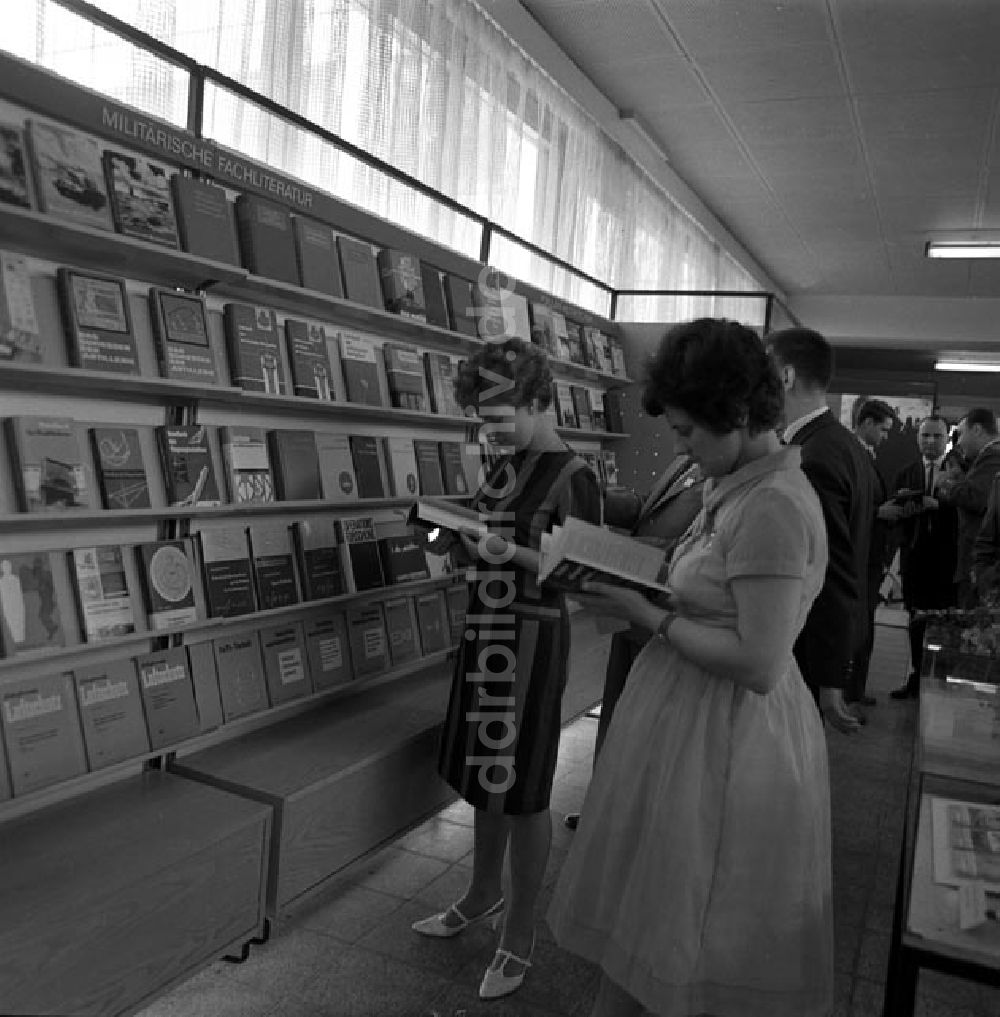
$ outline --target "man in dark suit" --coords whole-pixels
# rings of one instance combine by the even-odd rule
[[[767,338],[785,390],[785,428],[783,441],[801,446],[802,468],[818,495],[826,522],[829,559],[824,585],[812,606],[794,648],[797,663],[826,720],[845,734],[859,730],[859,722],[847,708],[844,699],[853,653],[864,637],[865,589],[875,501],[873,472],[869,458],[854,435],[839,423],[826,405],[826,392],[833,374],[834,357],[832,348],[821,334],[806,328],[791,328],[774,333]]]

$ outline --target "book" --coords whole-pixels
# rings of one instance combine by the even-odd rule
[[[215,358],[210,342],[205,302],[203,298],[193,294],[153,287],[149,290],[148,299],[160,371],[163,376],[170,379],[192,381],[210,385],[218,384],[218,375]]]
[[[354,676],[359,677],[381,673],[386,670],[389,664],[388,647],[383,608],[378,602],[356,607],[347,611],[346,618]]]
[[[329,355],[328,338],[322,325],[288,318],[285,322],[286,347],[291,373],[293,391],[296,396],[331,401],[335,399],[332,376],[332,369]]]
[[[230,265],[240,265],[232,210],[224,189],[209,182],[176,173],[170,179],[179,236],[184,251],[203,258]]]
[[[201,530],[198,535],[201,554],[202,573],[207,610],[210,617],[230,617],[252,613],[255,609],[254,588],[246,530],[240,524]]]
[[[477,541],[483,538],[488,532],[488,523],[476,511],[454,502],[423,497],[411,506],[407,518],[408,525],[420,525],[427,529],[443,528],[459,534],[464,534]]]
[[[416,497],[419,492],[416,457],[412,439],[397,435],[382,437],[383,451],[390,481],[391,493],[396,497]]]
[[[255,630],[234,635],[228,635],[217,638],[212,643],[216,664],[221,703],[225,722],[266,709],[269,705],[266,682],[264,677],[259,635]]]
[[[567,382],[556,382],[554,395],[558,422],[560,426],[575,429],[579,427],[576,415],[575,405],[572,392],[572,387]]]
[[[569,360],[573,363],[581,365],[586,365],[586,360],[584,354],[582,327],[579,323],[570,320],[566,320],[567,340],[568,346]]]
[[[607,345],[606,338],[596,326],[588,325],[583,328],[585,347],[589,365],[595,369],[604,373],[611,374],[610,354]]]
[[[105,545],[76,548],[68,552],[74,589],[85,641],[94,642],[131,633],[135,630],[133,608],[121,546]]]
[[[294,521],[292,525],[292,534],[303,598],[307,601],[339,596],[347,592],[335,523],[332,517],[314,516],[310,519]]]
[[[349,435],[343,433],[322,431],[315,434],[315,440],[322,497],[325,501],[337,503],[356,501],[359,497],[357,480]]]
[[[212,506],[222,504],[208,441],[208,430],[206,425],[183,425],[179,426],[160,426],[155,429],[165,483],[168,502],[173,507]]]
[[[28,162],[23,131],[18,125],[0,123],[0,202],[24,208],[32,208],[30,187],[28,179]]]
[[[592,429],[596,431],[607,431],[605,413],[603,407],[602,393],[594,390],[588,390],[588,398],[591,408],[591,413]]]
[[[411,582],[430,578],[430,574],[424,545],[411,533],[399,533],[378,537],[378,548],[384,585],[388,586],[400,583]]]
[[[349,650],[349,640],[345,617],[340,612],[307,619],[304,623],[304,636],[308,665],[314,690],[318,691],[343,684],[351,680],[353,676]]]
[[[262,628],[260,632],[260,643],[266,687],[271,704],[275,705],[302,697],[312,691],[308,667],[308,662],[302,625],[297,622],[285,622],[280,624]]]
[[[183,645],[142,654],[135,658],[150,745],[153,750],[170,746],[199,734],[201,730],[187,652]]]
[[[531,323],[527,300],[524,296],[513,291],[509,291],[504,294],[501,304],[505,320],[505,329],[507,335],[519,338],[526,342],[531,341]]]
[[[122,279],[60,267],[57,271],[59,302],[68,343],[69,358],[73,365],[84,369],[134,375],[141,374],[125,284]]]
[[[958,887],[974,881],[981,883],[984,889],[992,894],[1000,893],[1000,805],[949,799],[931,796],[932,846],[933,873],[935,884]]]
[[[377,256],[377,263],[380,275],[385,309],[393,313],[423,322],[426,321],[426,309],[420,261],[416,256],[403,251],[389,248],[381,248]]]
[[[621,483],[618,468],[616,454],[614,450],[602,450],[601,454],[604,470],[605,482],[608,488],[613,488],[620,487]]]
[[[379,374],[375,342],[357,333],[340,331],[340,354],[344,377],[347,400],[351,402],[379,406],[384,405],[379,384]]]
[[[155,631],[161,631],[197,620],[198,616],[194,591],[196,572],[189,539],[172,540],[147,542],[137,545],[136,550],[150,627]]]
[[[274,482],[271,470],[266,433],[261,427],[231,425],[220,427],[220,437],[226,484],[229,500],[234,503],[269,503],[275,500]]]
[[[26,257],[0,250],[0,360],[28,363],[39,363],[42,359],[42,342]],[[0,127],[0,187],[2,184],[2,127]]]
[[[467,490],[471,493],[478,491],[484,480],[483,471],[484,461],[482,445],[478,442],[461,442],[460,447],[463,468],[465,475]]]
[[[549,305],[535,301],[530,304],[530,312],[532,321],[531,338],[532,342],[541,347],[550,358],[558,358],[559,354],[558,342],[556,337],[552,309]]]
[[[114,427],[97,427],[89,431],[101,500],[104,508],[121,510],[151,508],[151,503],[148,483],[138,431],[134,428]]]
[[[87,664],[77,668],[73,674],[79,717],[89,770],[95,771],[113,764],[142,755],[150,749],[136,667],[132,658],[123,658],[97,664]]]
[[[445,590],[446,605],[448,614],[450,641],[452,645],[459,645],[464,636],[469,598],[468,584],[464,583],[456,583]]]
[[[387,380],[391,402],[394,407],[428,412],[428,401],[423,363],[420,351],[414,347],[386,341],[383,348]]]
[[[448,273],[444,277],[444,286],[451,329],[456,332],[475,337],[479,335],[477,325],[478,317],[475,303],[473,299],[473,284],[469,280]]]
[[[472,288],[478,336],[487,342],[498,341],[509,334],[507,317],[505,315],[502,300],[507,294],[498,290],[494,281],[496,274],[495,270],[489,269],[485,285],[481,282]]]
[[[449,330],[451,326],[449,317],[443,279],[441,271],[422,260],[420,264],[421,282],[423,290],[425,309],[426,323]]]
[[[250,525],[250,544],[258,607],[260,611],[297,603],[299,598],[293,563],[293,552],[289,525],[280,521],[258,521]]]
[[[350,301],[384,311],[384,304],[379,270],[372,247],[369,243],[338,234],[336,241],[342,271],[344,296]]]
[[[67,418],[20,416],[4,420],[12,462],[14,483],[21,512],[40,512],[87,507],[89,502],[86,475],[75,423]]]
[[[296,215],[292,220],[292,230],[294,241],[299,284],[304,288],[324,293],[339,298],[344,297],[339,260],[331,228],[324,223]]]
[[[178,245],[177,225],[174,214],[168,171],[164,166],[141,157],[107,149],[103,154],[103,163],[115,228],[121,234],[176,249]]]
[[[603,394],[602,400],[604,409],[605,425],[608,431],[612,433],[624,433],[624,392],[620,389],[608,389]]]
[[[617,337],[609,337],[609,346],[612,364],[612,370],[615,375],[619,377],[626,377],[626,367],[623,343]]]
[[[421,497],[444,495],[445,491],[438,442],[433,440],[415,439],[413,443],[417,466]]]
[[[269,430],[267,438],[277,499],[282,501],[313,500],[321,498],[321,491],[318,455],[314,432],[308,430]]]
[[[56,594],[51,552],[27,552],[0,556],[0,616],[2,620],[2,635],[3,653],[8,656],[31,650],[64,646],[65,638],[60,609]]]
[[[443,441],[439,443],[439,450],[442,472],[445,493],[452,495],[468,495],[469,491],[462,457],[461,442]]]
[[[460,417],[465,415],[457,400],[454,388],[457,375],[457,371],[454,361],[447,353],[424,352],[424,362],[432,412],[440,415]]]
[[[349,592],[359,592],[384,587],[384,582],[374,518],[370,516],[342,517],[336,521],[337,544],[341,547],[341,557],[344,575],[348,582]]]
[[[213,646],[210,641],[186,645],[190,671],[194,692],[200,728],[202,732],[219,728],[224,722]]]
[[[570,394],[577,428],[584,430],[594,430],[592,408],[589,390],[581,386],[570,385]]]
[[[113,224],[102,164],[100,146],[95,138],[66,126],[43,121],[29,120],[27,124],[28,140],[34,172],[37,198],[41,210],[51,215],[101,229],[112,230]]]
[[[15,797],[27,794],[86,772],[86,755],[78,717],[72,678],[68,673],[27,678],[13,677],[5,680],[0,689],[0,717],[9,765],[9,773]]]
[[[568,328],[566,320],[562,313],[550,308],[550,316],[552,324],[554,340],[555,357],[560,360],[569,361],[570,357]]]
[[[227,353],[232,383],[246,390],[274,394],[284,394],[286,388],[281,356],[277,319],[274,309],[240,303],[226,303],[223,316]]]
[[[237,196],[235,204],[239,244],[243,263],[252,274],[299,285],[299,274],[296,246],[292,231],[291,216],[285,208],[260,197],[244,193]]]
[[[416,629],[416,619],[412,599],[407,596],[383,601],[383,606],[389,654],[391,665],[396,667],[415,659],[420,655]]]
[[[414,599],[422,654],[427,655],[442,651],[449,646],[450,625],[443,590],[434,590],[419,594]]]
[[[349,441],[356,479],[360,498],[384,498],[386,494],[382,474],[383,470],[378,439],[369,435],[350,435]]]

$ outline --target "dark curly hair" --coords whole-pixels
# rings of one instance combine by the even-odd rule
[[[546,354],[537,346],[518,338],[509,338],[502,342],[489,342],[473,356],[461,364],[456,377],[454,389],[458,403],[466,413],[478,412],[481,399],[494,400],[518,406],[527,405],[536,399],[539,410],[545,410],[551,402],[553,391],[552,375]]]
[[[737,322],[724,319],[702,318],[671,327],[647,363],[643,405],[649,416],[660,416],[668,406],[680,409],[701,425],[721,436],[745,425],[753,435],[777,426],[783,407],[783,389],[775,367],[762,342],[755,332]]]

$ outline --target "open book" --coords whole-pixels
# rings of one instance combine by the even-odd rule
[[[433,498],[423,498],[412,505],[407,516],[407,524],[423,526],[428,529],[439,527],[457,533],[464,533],[477,541],[488,533],[487,519],[483,517],[476,511],[451,501]]]

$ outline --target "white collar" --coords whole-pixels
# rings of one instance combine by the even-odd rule
[[[787,424],[782,435],[783,442],[787,443],[807,424],[828,411],[828,407],[824,405],[808,413]]]

